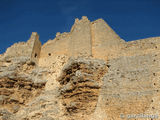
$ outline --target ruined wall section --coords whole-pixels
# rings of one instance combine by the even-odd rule
[[[119,37],[102,18],[92,22],[89,21],[87,17],[83,16],[81,20],[77,19],[76,20],[69,33],[57,33],[56,37],[54,40],[50,40],[42,46],[41,54],[40,59],[40,64],[44,64],[44,66],[47,62],[48,66],[56,56],[66,56],[70,57],[85,56],[91,56],[95,58],[106,60],[120,57],[121,56],[130,56],[146,54],[149,52],[153,52],[155,50],[159,49],[160,42],[160,38],[158,37],[151,38],[139,40],[134,41],[126,42]]]
[[[123,45],[123,46],[119,52],[121,56],[127,56],[142,55],[146,55],[146,54],[159,52],[160,48],[160,37],[151,37],[153,38],[142,39],[134,41],[127,42],[124,44]]]
[[[114,53],[118,51],[118,49],[122,46],[120,45],[126,42],[120,38],[109,26],[103,19],[99,19],[91,23],[91,27],[92,43],[92,53],[95,58],[98,58],[107,59],[107,57],[110,53]]]
[[[68,47],[69,51],[70,56],[76,56],[74,57],[81,56],[91,56],[92,54],[91,47],[92,49],[91,37],[91,33],[90,22],[87,17],[83,16],[81,20],[76,19],[75,22],[75,23],[72,28],[71,31],[71,41],[70,39],[69,44],[70,48],[69,49]]]
[[[55,56],[63,54],[68,54],[68,42],[70,38],[69,35],[69,33],[61,33],[63,34],[58,33],[57,32],[56,37],[54,40],[50,40],[42,46],[41,57],[44,57]]]
[[[71,57],[71,56],[74,57],[83,56],[88,57],[92,56],[95,58],[103,59],[107,60],[109,55],[109,54],[118,52],[122,44],[126,42],[120,38],[107,24],[104,20],[100,19],[95,21],[91,23],[88,19],[87,17],[83,16],[81,20],[77,19],[75,19],[75,22],[71,29],[70,33],[62,33],[64,34],[57,33],[56,37],[54,40],[50,40],[42,46],[40,61],[40,65],[41,64],[51,63],[47,61],[51,61],[49,59],[55,56],[64,55]]]
[[[58,56],[61,57],[65,56],[72,57],[85,56],[87,57],[92,55],[92,51],[91,31],[90,22],[87,17],[85,17],[83,16],[81,20],[76,19],[75,22],[75,23],[72,27],[70,33],[61,33],[63,34],[58,33],[57,32],[56,37],[54,40],[50,40],[42,46],[41,52],[40,55],[39,65],[42,66],[48,65],[49,66],[53,64],[53,59]]]
[[[41,48],[41,43],[40,43],[38,34],[35,32],[33,32],[30,38],[27,42],[22,42],[16,43],[7,49],[3,56],[3,59],[6,60],[18,57],[23,57],[27,58],[36,62],[34,57],[34,60],[33,57],[33,53],[35,57],[35,52],[37,57],[36,58],[37,60],[40,55],[40,52],[39,52]]]
[[[30,44],[23,42],[18,42],[20,43],[15,43],[15,44],[8,48],[4,54],[4,56],[6,59],[14,57],[25,56],[29,57],[30,56],[32,51],[32,46],[31,48]]]
[[[68,48],[69,50],[68,42],[69,42],[71,38],[70,39],[70,34],[68,33],[61,33],[63,34],[57,33],[56,38],[54,40],[50,40],[42,46],[41,52],[40,55],[39,65],[42,66],[52,66],[53,64],[53,60],[59,56],[60,57],[64,56],[68,56],[69,55]]]

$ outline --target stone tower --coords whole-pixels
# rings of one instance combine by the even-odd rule
[[[30,38],[27,42],[22,42],[16,43],[7,49],[5,53],[4,54],[3,58],[6,59],[12,59],[18,57],[24,57],[31,60],[33,62],[38,63],[38,62],[40,55],[41,47],[41,43],[39,39],[39,34],[38,36],[37,32],[32,32],[32,34]]]

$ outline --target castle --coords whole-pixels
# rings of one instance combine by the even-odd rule
[[[9,57],[16,56],[27,56],[29,57],[38,64],[41,64],[42,61],[43,63],[47,57],[47,59],[51,56],[56,56],[60,55],[73,56],[75,57],[80,56],[86,56],[106,60],[113,57],[114,55],[115,54],[119,56],[118,54],[136,54],[140,54],[140,52],[143,52],[143,48],[148,47],[147,51],[148,51],[152,48],[154,44],[159,44],[159,37],[157,37],[146,39],[128,42],[126,42],[117,35],[102,18],[92,22],[89,21],[87,17],[83,16],[81,20],[75,18],[75,22],[71,29],[72,30],[68,33],[65,32],[61,34],[59,33],[56,34],[56,38],[54,40],[50,40],[43,45],[41,47],[41,42],[39,41],[39,37],[38,33],[34,32],[32,34],[30,38],[26,43],[22,42],[14,44],[14,45],[7,49],[5,56],[11,56]],[[129,46],[133,46],[134,47],[129,48]],[[123,52],[124,50],[125,48],[125,52]],[[120,53],[118,52],[123,51]]]
[[[102,18],[95,21],[91,22],[84,15],[81,20],[75,18],[75,22],[69,33],[57,33],[55,39],[47,41],[44,45],[41,45],[38,34],[34,31],[29,40],[25,42],[16,43],[6,50],[4,54],[0,56],[0,107],[10,112],[3,112],[0,108],[0,118],[6,116],[12,118],[15,116],[15,120],[33,120],[50,120],[54,119],[67,120],[84,119],[95,120],[116,120],[129,119],[126,117],[131,117],[138,120],[145,117],[139,115],[155,115],[156,119],[159,119],[158,116],[160,112],[160,71],[160,37],[155,37],[138,40],[127,42],[119,37]],[[147,119],[151,120],[155,118],[147,116]],[[29,59],[30,62],[26,61]]]

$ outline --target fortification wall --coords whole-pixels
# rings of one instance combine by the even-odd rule
[[[67,33],[59,34],[59,33],[55,36],[57,37],[53,40],[50,40],[42,46],[41,52],[40,54],[39,65],[42,66],[47,66],[45,65],[49,66],[53,64],[53,59],[54,59],[59,56],[68,56],[69,54],[69,43],[68,43],[70,39],[70,35]]]
[[[74,24],[71,29],[71,32],[67,33],[60,34],[60,33],[57,34],[55,39],[49,41],[42,46],[41,54],[40,59],[40,64],[44,64],[44,65],[52,62],[51,58],[52,59],[57,56],[66,56],[70,57],[85,56],[91,56],[95,58],[102,59],[106,61],[110,59],[117,58],[121,56],[130,56],[147,54],[156,50],[159,49],[160,42],[160,38],[158,37],[150,38],[139,40],[134,41],[126,42],[119,37],[110,27],[105,21],[101,19],[91,22],[85,17],[82,17],[82,20],[76,19]]]
[[[81,20],[77,19],[76,19],[74,24],[71,29],[70,33],[65,33],[61,34],[59,33],[57,34],[55,39],[49,41],[42,46],[41,55],[41,61],[45,62],[46,60],[44,59],[52,58],[48,56],[52,56],[65,55],[74,57],[81,56],[87,56],[87,57],[91,56],[95,58],[103,59],[107,60],[108,58],[107,59],[108,54],[117,52],[120,48],[121,44],[125,43],[125,41],[120,38],[107,24],[104,20],[100,19],[95,21],[91,23],[88,19],[87,17],[83,16]]]
[[[117,58],[123,56],[129,56],[144,55],[148,54],[153,52],[156,53],[160,50],[160,37],[151,37],[153,38],[142,39],[134,41],[125,42],[119,45],[119,48],[115,50],[112,50],[108,53],[107,51],[107,57],[108,59],[112,59]]]
[[[54,57],[61,56],[75,57],[82,56],[91,56],[92,54],[92,50],[91,52],[92,47],[91,40],[91,35],[90,22],[86,17],[82,17],[82,19],[80,20],[76,19],[75,22],[75,23],[71,29],[71,32],[69,33],[61,33],[63,34],[57,33],[55,40],[50,40],[42,46],[40,58],[39,63],[39,65],[43,66],[46,65],[51,65],[53,62]]]
[[[155,52],[155,53],[159,51],[160,49],[160,37],[154,37],[152,38],[142,39],[134,41],[126,42],[126,43],[122,45],[124,46],[120,48],[122,49],[118,52],[120,53],[121,51],[121,54],[119,55],[124,56],[129,56],[140,55],[144,55]]]
[[[109,53],[113,53],[117,51],[118,51],[118,50],[122,43],[125,43],[125,41],[120,38],[109,26],[104,20],[100,19],[97,20],[91,23],[91,27],[92,43],[92,51],[93,57],[98,58],[107,59],[107,57]]]
[[[139,40],[128,42],[126,42],[119,37],[108,25],[105,21],[101,19],[91,22],[87,19],[88,18],[83,16],[81,20],[76,19],[74,24],[70,32],[71,33],[62,33],[64,34],[57,33],[55,40],[51,40],[46,43],[41,47],[41,43],[40,43],[38,34],[34,32],[32,33],[31,37],[26,43],[24,42],[17,43],[12,46],[9,48],[7,50],[3,56],[5,58],[9,58],[21,56],[25,56],[31,58],[32,61],[37,62],[40,58],[40,63],[38,64],[45,64],[52,59],[57,56],[66,56],[70,57],[85,56],[91,56],[95,58],[102,59],[106,60],[119,57],[122,56],[129,56],[146,54],[153,51],[158,50],[160,49],[160,38],[158,37],[150,38]]]
[[[132,51],[136,53],[137,50],[137,52],[140,51],[147,51],[145,50],[149,51],[156,50],[160,49],[160,37],[151,37],[153,38],[142,39],[134,41],[127,42],[125,45],[124,51],[125,49],[126,53],[128,51]]]
[[[9,58],[21,56],[28,56],[28,58],[31,54],[32,50],[32,46],[30,44],[23,42],[18,42],[20,43],[15,43],[15,44],[8,48],[4,54],[5,59],[6,58]]]
[[[75,23],[72,28],[71,31],[70,36],[71,34],[71,40],[69,42],[70,47],[69,48],[69,52],[70,56],[90,56],[92,55],[91,48],[92,48],[91,41],[91,33],[90,22],[87,17],[83,16],[81,20],[76,19]]]

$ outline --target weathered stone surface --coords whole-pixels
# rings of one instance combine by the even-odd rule
[[[33,32],[29,40],[26,42],[17,43],[7,49],[5,53],[0,55],[0,120],[123,120],[131,119],[130,117],[136,120],[145,119],[149,120],[160,119],[160,75],[160,37],[156,37],[128,42],[123,40],[114,32],[104,20],[100,19],[90,22],[87,17],[82,17],[82,20],[76,19],[74,24],[69,33],[57,33],[54,40],[50,40],[42,46],[41,45],[38,34]],[[144,116],[135,116],[133,115],[144,115]]]
[[[62,69],[62,73],[61,74],[59,79],[58,77],[58,80],[60,84],[60,94],[62,101],[63,109],[64,113],[68,118],[77,119],[85,118],[89,115],[91,115],[96,108],[97,100],[98,102],[99,91],[101,87],[101,79],[104,74],[106,71],[106,63],[103,61],[91,59],[84,59],[81,58],[77,59],[70,59],[70,60],[66,66]]]
[[[54,118],[50,117],[44,117],[40,118],[40,120],[56,120]]]

